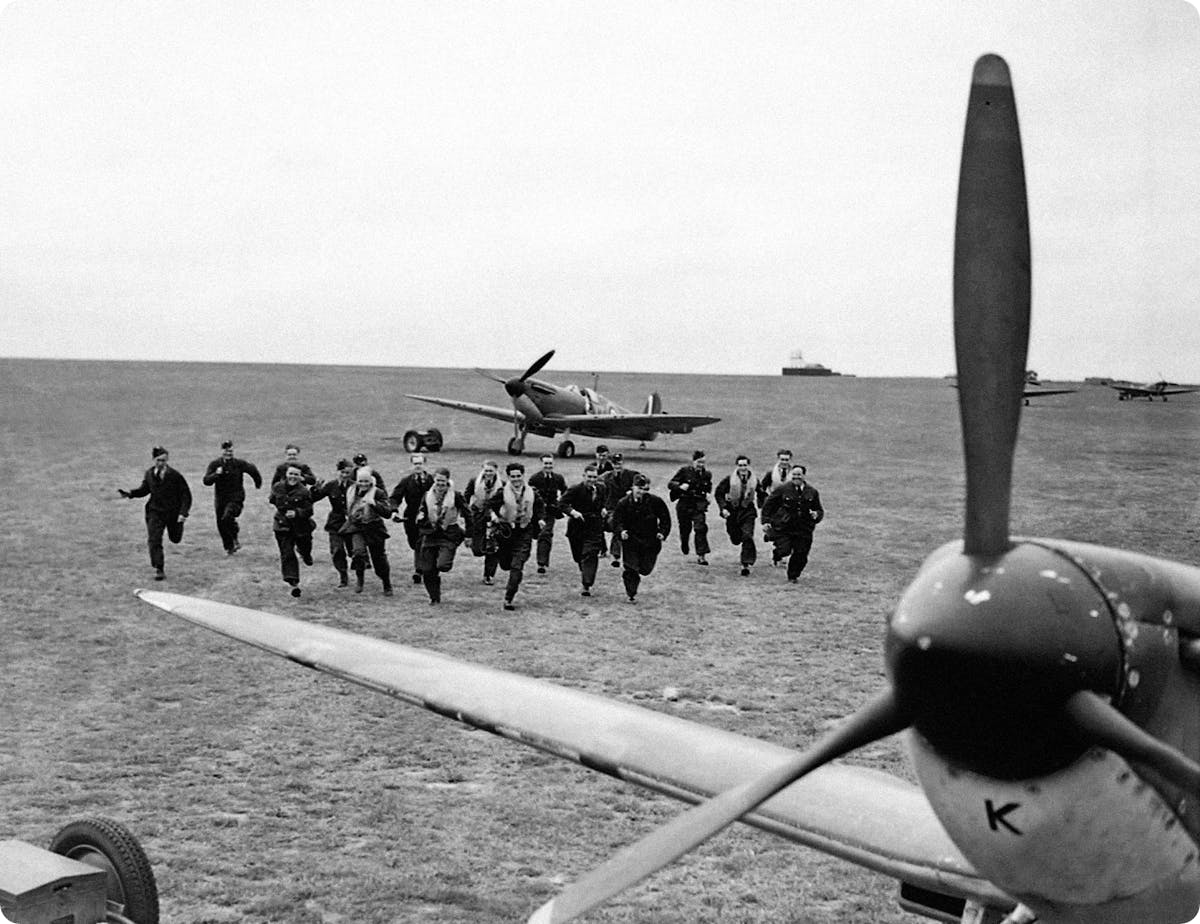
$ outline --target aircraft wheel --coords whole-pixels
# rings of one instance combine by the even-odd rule
[[[423,446],[430,452],[437,452],[441,450],[444,444],[441,432],[437,428],[432,428],[426,432],[423,441]]]
[[[508,441],[507,448],[508,455],[518,456],[522,454],[524,446],[524,441],[519,437],[514,436]]]
[[[558,451],[559,456],[566,459],[572,458],[575,454],[576,448],[572,440],[564,440],[559,444]]]
[[[159,903],[156,882],[147,857],[134,836],[124,825],[106,818],[93,818],[69,823],[55,834],[49,846],[50,851],[105,871],[107,878],[108,909],[138,924],[159,924]]]
[[[403,445],[406,452],[413,453],[420,451],[422,447],[422,441],[420,435],[417,431],[410,430],[405,433],[403,439]]]

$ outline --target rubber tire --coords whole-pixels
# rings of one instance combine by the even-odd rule
[[[570,440],[564,440],[559,445],[558,450],[558,454],[561,458],[568,459],[574,457],[576,449],[575,444]]]
[[[426,432],[422,441],[424,449],[430,452],[437,452],[441,450],[444,444],[443,437],[440,431],[436,428],[432,428]]]
[[[523,453],[524,445],[524,441],[517,437],[513,437],[508,441],[507,448],[508,455],[519,456]]]
[[[416,431],[410,430],[405,433],[403,439],[403,445],[406,452],[413,453],[420,451],[422,447],[422,440],[420,434]]]
[[[159,924],[159,905],[157,885],[149,861],[133,834],[123,825],[110,819],[98,817],[71,822],[59,830],[50,841],[49,850],[103,870],[108,874],[107,893],[109,902],[118,906],[119,913],[139,924]]]

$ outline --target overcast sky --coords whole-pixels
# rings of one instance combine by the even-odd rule
[[[144,2],[16,0],[0,12],[0,356],[472,366],[520,370],[550,347],[559,350],[551,368],[776,374],[790,352],[859,375],[940,375],[953,371],[950,276],[958,163],[972,64],[985,51],[1004,55],[1013,72],[1025,152],[1033,238],[1034,316],[1029,365],[1048,379],[1096,375],[1200,381],[1200,17],[1182,0],[830,3],[825,0],[633,2]]]

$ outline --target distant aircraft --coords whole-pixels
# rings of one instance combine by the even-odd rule
[[[1118,400],[1130,400],[1143,397],[1152,402],[1155,397],[1160,397],[1165,403],[1169,395],[1192,393],[1200,390],[1200,388],[1188,387],[1181,387],[1174,383],[1160,380],[1153,383],[1138,384],[1129,382],[1107,382],[1107,386],[1118,392]]]
[[[1036,371],[1026,370],[1024,378],[1023,398],[1025,406],[1029,406],[1031,398],[1075,393],[1077,389],[1052,389],[1043,387]],[[957,388],[957,376],[949,376],[951,385]]]
[[[1041,387],[1039,382],[1038,387],[1025,387],[1023,390],[1023,400],[1025,405],[1029,406],[1031,398],[1042,397],[1075,393],[1077,389],[1054,389]]]
[[[943,921],[1061,924],[1175,924],[1196,915],[1200,903],[1200,568],[1076,541],[1012,537],[1010,533],[1011,486],[1030,322],[1030,237],[1020,136],[1008,66],[987,54],[975,63],[962,154],[954,254],[954,326],[966,478],[963,538],[932,552],[900,600],[885,637],[886,688],[802,753],[645,708],[322,625],[162,592],[138,591],[148,603],[243,642],[624,780],[697,805],[564,890],[530,919],[540,923],[569,921],[656,871],[737,819],[902,880],[901,905]],[[920,788],[885,774],[829,761],[905,729]]]
[[[521,455],[527,433],[551,438],[560,433],[606,439],[624,439],[651,442],[661,433],[691,433],[695,428],[718,422],[718,417],[668,414],[662,411],[660,398],[657,391],[648,396],[644,411],[637,413],[621,407],[590,388],[571,385],[563,387],[534,378],[556,352],[551,349],[531,365],[522,375],[504,379],[480,369],[475,372],[503,385],[512,402],[511,408],[489,406],[451,399],[409,394],[408,398],[509,422],[515,427],[507,446],[508,454]],[[569,437],[558,444],[558,456],[569,458],[575,454],[575,444]]]

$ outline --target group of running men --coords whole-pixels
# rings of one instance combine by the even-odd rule
[[[368,567],[381,580],[383,595],[392,596],[391,568],[386,549],[388,520],[401,524],[413,556],[412,583],[424,585],[432,605],[442,602],[442,575],[452,570],[457,550],[464,543],[482,562],[484,584],[494,585],[497,570],[507,571],[503,608],[512,610],[531,554],[540,574],[548,570],[557,519],[567,519],[566,537],[581,578],[581,596],[590,597],[602,557],[621,569],[627,601],[635,604],[642,577],[650,575],[673,524],[667,503],[649,491],[649,478],[624,466],[623,456],[598,445],[595,460],[585,465],[580,482],[569,486],[549,454],[541,456],[541,468],[527,478],[524,463],[513,459],[502,467],[488,459],[460,492],[445,467],[428,471],[423,453],[411,455],[411,469],[390,492],[363,453],[337,462],[337,476],[321,481],[299,457],[300,448],[290,443],[271,480],[269,502],[275,507],[273,530],[279,550],[282,577],[293,596],[301,596],[299,562],[313,565],[314,504],[325,498],[330,504],[324,526],[339,587],[350,587],[350,571],[355,573],[355,592],[362,593]],[[737,455],[734,470],[715,485],[701,449],[666,484],[679,526],[680,549],[686,557],[694,546],[697,565],[709,565],[707,514],[711,494],[731,543],[739,548],[740,574],[748,577],[758,557],[754,531],[761,511],[764,538],[773,544],[772,565],[786,564],[787,579],[795,584],[806,565],[815,527],[824,515],[818,491],[806,481],[806,467],[792,463],[792,452],[781,448],[775,465],[760,478],[752,473],[748,456]],[[118,492],[125,497],[148,497],[145,513],[150,557],[156,580],[164,579],[163,535],[178,544],[193,500],[185,477],[169,465],[166,448],[153,448],[154,462],[137,488]],[[227,555],[240,549],[238,519],[244,507],[246,476],[260,489],[264,480],[255,465],[234,455],[232,441],[226,440],[202,478],[213,489],[217,528]]]

